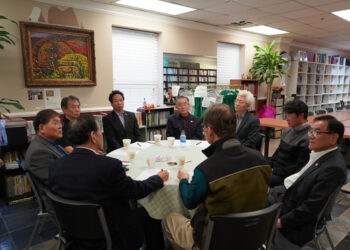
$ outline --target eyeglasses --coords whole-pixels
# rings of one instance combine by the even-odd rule
[[[308,135],[311,135],[315,137],[319,135],[320,134],[331,134],[334,132],[328,132],[330,131],[325,132],[323,131],[319,131],[309,130],[308,133]]]

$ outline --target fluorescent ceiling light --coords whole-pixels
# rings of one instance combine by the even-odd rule
[[[256,26],[244,28],[241,29],[247,31],[258,33],[266,35],[273,35],[289,33],[290,32],[288,32],[281,30],[266,26],[262,25],[258,26]]]
[[[331,13],[333,14],[348,21],[350,21],[350,9],[346,9],[348,10],[344,10],[333,12]]]
[[[191,8],[183,6],[176,4],[165,2],[158,0],[120,0],[115,2],[118,4],[134,7],[153,11],[158,12],[164,13],[172,15],[177,15],[185,13],[196,10],[196,9]]]

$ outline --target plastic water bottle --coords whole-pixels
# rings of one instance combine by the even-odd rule
[[[186,135],[184,131],[185,130],[181,130],[180,141],[181,148],[184,148],[186,144]]]

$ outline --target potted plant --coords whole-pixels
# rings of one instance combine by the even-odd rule
[[[289,61],[285,58],[284,58],[279,54],[280,50],[279,48],[274,51],[275,40],[271,42],[270,47],[265,41],[265,48],[260,48],[259,46],[255,45],[256,52],[253,59],[253,66],[249,71],[253,76],[254,78],[259,80],[259,85],[264,81],[267,85],[267,105],[271,105],[271,97],[272,93],[271,88],[275,79],[284,75],[289,76],[289,73],[281,67]]]
[[[24,110],[24,108],[21,103],[17,100],[5,98],[1,98],[0,101],[0,107],[4,109],[9,113],[12,112],[4,105],[8,106],[12,106],[20,110]],[[8,119],[9,117],[5,115],[5,114],[0,111],[0,117],[3,116]]]
[[[5,30],[3,26],[0,26],[0,50],[3,50],[4,48],[4,43],[7,43],[11,45],[15,45],[15,41],[13,40],[12,40],[11,36],[14,37],[14,36],[7,31]],[[6,18],[8,17],[2,16],[0,14],[0,19],[7,20],[17,25],[18,26],[17,22],[13,20]]]

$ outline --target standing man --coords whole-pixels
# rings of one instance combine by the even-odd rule
[[[176,101],[176,108],[178,109],[178,113],[173,114],[175,115],[170,116],[167,122],[166,133],[166,137],[175,137],[176,139],[180,139],[181,131],[184,130],[187,139],[194,139],[201,140],[203,135],[202,119],[193,115],[189,113],[190,106],[188,97],[183,96],[179,96]]]
[[[57,140],[62,138],[62,125],[61,121],[57,112],[51,109],[46,109],[39,112],[34,119],[34,127],[36,132],[36,136],[32,139],[26,153],[24,166],[26,170],[29,170],[33,176],[39,180],[41,185],[48,187],[48,173],[50,165],[56,160],[67,154],[61,146],[58,145]]]
[[[174,249],[201,249],[204,243],[209,217],[215,214],[221,214],[254,211],[264,207],[271,174],[271,169],[267,162],[260,152],[242,146],[238,139],[234,137],[236,125],[236,117],[232,109],[227,104],[219,104],[213,106],[207,110],[204,116],[204,133],[207,140],[211,145],[206,149],[202,151],[208,158],[195,168],[191,183],[189,183],[189,175],[179,169],[178,176],[180,193],[185,206],[189,209],[193,209],[197,207],[195,214],[191,220],[177,213],[172,213],[168,215],[164,222],[164,230],[168,238]]]
[[[131,210],[129,204],[129,199],[140,199],[163,186],[163,182],[168,179],[168,171],[161,171],[154,175],[143,181],[135,181],[126,175],[121,163],[118,159],[96,154],[103,149],[103,136],[100,128],[95,118],[89,115],[84,115],[75,120],[72,124],[70,132],[70,139],[76,147],[72,153],[54,162],[49,171],[49,180],[51,191],[55,194],[68,199],[101,204],[104,210],[113,242],[117,249],[140,249],[145,234],[146,238],[147,249],[160,250],[164,248],[161,224],[158,220],[151,219],[144,208],[138,208]],[[82,242],[73,242],[75,249],[102,249],[100,244],[105,242],[89,241]]]
[[[140,133],[138,123],[135,114],[124,110],[124,94],[117,90],[113,90],[109,96],[109,100],[114,110],[108,115],[103,118],[103,126],[105,137],[107,140],[107,152],[110,152],[123,146],[122,139],[131,139],[131,143],[138,141],[143,141],[143,137]]]
[[[307,105],[303,102],[299,100],[288,101],[284,106],[284,111],[289,128],[284,131],[281,138],[279,147],[276,150],[270,160],[270,164],[273,169],[273,174],[271,178],[271,187],[282,184],[284,179],[300,170],[308,161],[310,152],[309,147],[308,149],[309,141],[308,132],[310,128],[308,121],[307,122],[308,109]]]
[[[260,138],[259,131],[260,127],[260,123],[259,119],[249,112],[249,108],[253,105],[255,101],[254,97],[250,91],[244,90],[240,90],[237,97],[235,101],[235,106],[237,121],[236,134],[236,138],[240,141],[243,146],[249,147],[255,149],[257,148],[258,139]]]
[[[78,118],[80,115],[80,102],[78,98],[74,96],[67,96],[69,97],[64,97],[61,102],[61,108],[64,114],[63,123],[62,121],[63,129],[63,136],[62,138],[58,140],[59,145],[63,147],[67,153],[71,153],[73,150],[73,146],[71,142],[69,141],[68,136],[68,131],[70,127],[70,123],[74,120]]]
[[[310,159],[304,167],[298,172],[286,178],[283,184],[270,189],[268,196],[268,205],[277,202],[282,202],[282,210],[276,226],[278,229],[275,240],[275,244],[272,249],[275,250],[299,250],[302,246],[310,241],[314,238],[315,231],[318,214],[322,211],[330,195],[334,193],[346,180],[346,167],[341,153],[337,146],[341,142],[344,131],[344,127],[342,123],[337,120],[332,116],[327,115],[318,117],[314,119],[309,132],[309,149],[311,150]]]

